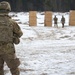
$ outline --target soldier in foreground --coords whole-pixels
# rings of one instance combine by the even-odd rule
[[[63,15],[61,19],[62,27],[63,28],[64,28],[65,20],[64,16]]]
[[[16,57],[15,53],[15,49],[14,44],[19,44],[20,40],[19,39],[22,35],[23,34],[20,28],[16,22],[12,20],[10,16],[8,14],[11,10],[10,4],[8,2],[4,1],[0,2],[0,75],[4,75],[4,69],[3,71],[4,63],[5,61],[7,65],[10,69],[11,74],[14,75],[20,75],[20,72],[18,67],[20,64],[19,58]]]
[[[58,27],[57,23],[58,19],[56,16],[56,14],[53,20],[54,20],[54,27]]]

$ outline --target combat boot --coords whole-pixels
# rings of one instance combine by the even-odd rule
[[[11,69],[11,71],[12,75],[20,75],[20,71],[17,67],[16,69]]]

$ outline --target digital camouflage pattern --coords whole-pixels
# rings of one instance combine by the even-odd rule
[[[4,18],[6,18],[9,23],[9,25],[11,25],[11,26],[9,26],[9,27],[12,31],[13,32],[13,38],[12,39],[13,39],[13,42],[2,42],[0,41],[0,75],[4,75],[4,70],[3,70],[3,67],[4,67],[4,62],[6,62],[7,66],[10,68],[10,71],[12,75],[20,75],[20,72],[18,67],[20,65],[20,62],[19,59],[16,57],[16,54],[15,54],[15,47],[14,47],[14,42],[15,44],[17,43],[15,42],[16,40],[14,39],[15,38],[17,39],[18,38],[18,43],[17,44],[19,43],[20,40],[19,39],[23,34],[19,26],[14,20],[12,20],[12,18],[10,16],[8,16],[8,10],[4,9],[3,10],[2,9],[0,10],[0,15],[2,17],[2,20],[0,19],[0,21],[3,21],[3,24],[5,19]],[[8,38],[11,36],[8,36]],[[6,25],[8,24],[6,23]],[[16,35],[14,36],[14,34]],[[5,17],[3,18],[3,17]],[[1,26],[0,27],[1,28]],[[12,29],[12,28],[14,28]],[[10,34],[10,35],[12,35]],[[1,24],[0,24],[1,25]],[[5,25],[5,24],[4,24]],[[1,32],[0,32],[1,33]],[[4,35],[3,35],[4,36]],[[6,35],[5,35],[6,36]]]
[[[19,26],[18,25],[14,20],[12,20],[8,15],[5,15],[7,19],[9,19],[9,23],[10,25],[13,25],[9,27],[12,27],[13,29],[10,28],[11,30],[13,30],[13,37],[12,38],[10,37],[10,35],[9,36],[7,36],[9,38],[10,37],[11,38],[11,40],[13,40],[13,42],[12,41],[11,42],[9,41],[9,42],[2,42],[0,41],[0,45],[3,45],[5,49],[2,49],[2,51],[5,50],[3,53],[5,52],[5,53],[10,53],[12,50],[11,47],[13,48],[14,46],[8,47],[8,43],[11,43],[12,44],[12,43],[16,43],[19,44],[20,41],[20,39],[19,39],[23,34]],[[3,38],[5,41],[6,39]],[[5,35],[4,37],[6,36],[6,34]],[[0,52],[1,55],[2,53]],[[7,50],[5,50],[6,48]],[[8,32],[5,32],[8,33]],[[1,14],[2,15],[2,14]],[[0,26],[1,27],[1,26]],[[11,32],[10,32],[11,33]],[[1,33],[0,33],[1,34]],[[4,34],[3,34],[4,35]],[[12,36],[12,35],[11,35]],[[18,43],[17,42],[18,42]],[[7,46],[6,45],[7,45]],[[9,49],[9,50],[8,50]],[[1,50],[0,50],[1,51]],[[6,52],[5,51],[6,51]]]
[[[0,42],[5,43],[11,43],[9,42],[13,43],[13,27],[10,22],[10,20],[7,16],[1,15],[0,16],[0,33],[1,31],[0,36]],[[8,36],[9,36],[9,37],[8,38]]]

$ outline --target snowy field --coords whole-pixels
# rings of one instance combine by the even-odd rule
[[[55,14],[56,16],[57,14],[58,19],[58,23],[59,27],[58,28],[54,28],[52,23],[52,27],[44,27],[44,12],[38,12],[37,15],[37,26],[35,27],[30,27],[29,24],[29,13],[27,12],[21,12],[19,13],[10,13],[10,14],[14,20],[18,23],[21,28],[23,32],[23,37],[22,35],[20,44],[15,46],[16,48],[16,53],[18,58],[19,56],[21,63],[20,68],[20,72],[21,74],[19,75],[75,75],[75,26],[69,26],[69,13],[65,12],[67,13],[53,13],[53,18]],[[65,28],[62,28],[61,25],[60,21],[62,16],[63,15],[66,19]],[[5,75],[11,75],[9,70],[7,66],[6,67],[6,63],[4,68],[5,70]],[[53,24],[53,21],[52,22]]]

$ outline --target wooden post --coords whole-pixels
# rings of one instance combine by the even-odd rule
[[[46,11],[45,14],[44,25],[45,26],[50,26],[51,28],[52,24],[52,12],[50,11]]]
[[[37,15],[36,17],[37,12],[35,11],[29,11],[29,26],[36,26],[37,24]]]
[[[71,10],[70,12],[69,23],[70,26],[75,26],[75,10]]]

